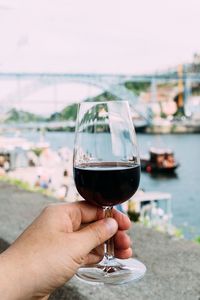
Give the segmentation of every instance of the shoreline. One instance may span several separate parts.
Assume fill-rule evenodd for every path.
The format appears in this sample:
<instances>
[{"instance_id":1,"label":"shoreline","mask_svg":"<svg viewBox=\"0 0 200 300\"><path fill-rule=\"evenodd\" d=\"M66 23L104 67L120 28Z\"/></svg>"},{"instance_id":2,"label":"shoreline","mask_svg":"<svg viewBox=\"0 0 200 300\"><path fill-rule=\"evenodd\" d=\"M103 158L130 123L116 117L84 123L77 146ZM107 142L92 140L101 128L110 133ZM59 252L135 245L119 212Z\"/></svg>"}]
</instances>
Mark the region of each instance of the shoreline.
<instances>
[{"instance_id":1,"label":"shoreline","mask_svg":"<svg viewBox=\"0 0 200 300\"><path fill-rule=\"evenodd\" d=\"M193 119L190 120L186 118L182 120L177 120L171 121L167 119L158 117L149 121L144 121L142 125L137 125L137 120L133 122L135 129L136 133L157 134L177 134L175 133L181 134L200 133L200 121L198 118L197 120ZM70 126L68 125L58 125L55 121L55 124L53 123L48 124L48 122L40 124L41 123L30 123L28 122L23 124L19 123L20 124L6 124L0 127L0 134L11 131L16 132L19 130L25 131L30 130L40 131L53 132L75 132L75 125ZM67 119L66 122L70 122Z\"/></svg>"}]
</instances>

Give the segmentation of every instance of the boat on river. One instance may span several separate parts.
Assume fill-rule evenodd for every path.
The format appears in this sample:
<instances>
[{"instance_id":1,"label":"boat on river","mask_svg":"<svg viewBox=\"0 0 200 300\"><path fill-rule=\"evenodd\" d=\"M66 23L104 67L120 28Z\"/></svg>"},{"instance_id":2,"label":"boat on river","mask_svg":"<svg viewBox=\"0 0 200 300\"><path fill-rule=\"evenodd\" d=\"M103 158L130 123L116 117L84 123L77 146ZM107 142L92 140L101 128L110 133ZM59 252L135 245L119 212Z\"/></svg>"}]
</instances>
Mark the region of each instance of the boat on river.
<instances>
[{"instance_id":1,"label":"boat on river","mask_svg":"<svg viewBox=\"0 0 200 300\"><path fill-rule=\"evenodd\" d=\"M173 173L178 168L179 164L176 160L173 152L171 149L167 149L155 148L151 147L149 151L149 155L141 157L141 170L150 173L169 173L167 174Z\"/></svg>"}]
</instances>

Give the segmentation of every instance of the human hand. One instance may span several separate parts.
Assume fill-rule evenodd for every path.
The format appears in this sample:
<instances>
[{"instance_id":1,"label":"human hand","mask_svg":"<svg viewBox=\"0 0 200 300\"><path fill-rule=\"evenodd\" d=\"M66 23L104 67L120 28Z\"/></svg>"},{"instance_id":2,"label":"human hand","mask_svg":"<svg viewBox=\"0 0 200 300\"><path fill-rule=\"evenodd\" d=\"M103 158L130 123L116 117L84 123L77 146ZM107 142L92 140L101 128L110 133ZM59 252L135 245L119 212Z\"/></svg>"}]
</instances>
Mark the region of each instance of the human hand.
<instances>
[{"instance_id":1,"label":"human hand","mask_svg":"<svg viewBox=\"0 0 200 300\"><path fill-rule=\"evenodd\" d=\"M115 234L114 240L115 246L115 256L119 258L127 258L132 255L132 251L130 247L130 238L126 235L125 230L129 229L131 223L127 216L113 209L113 218L109 218L103 219L103 213L102 209L90 205L85 202L79 202L71 204L60 204L48 206L39 216L5 252L0 255L0 267L3 271L3 279L0 278L0 299L21 299L41 299L47 296L58 287L63 285L67 281L74 275L79 267L85 264L91 264L100 261L103 255L103 249L100 245ZM6 279L9 279L9 287L12 283L12 291L1 289L1 286L6 287Z\"/></svg>"}]
</instances>

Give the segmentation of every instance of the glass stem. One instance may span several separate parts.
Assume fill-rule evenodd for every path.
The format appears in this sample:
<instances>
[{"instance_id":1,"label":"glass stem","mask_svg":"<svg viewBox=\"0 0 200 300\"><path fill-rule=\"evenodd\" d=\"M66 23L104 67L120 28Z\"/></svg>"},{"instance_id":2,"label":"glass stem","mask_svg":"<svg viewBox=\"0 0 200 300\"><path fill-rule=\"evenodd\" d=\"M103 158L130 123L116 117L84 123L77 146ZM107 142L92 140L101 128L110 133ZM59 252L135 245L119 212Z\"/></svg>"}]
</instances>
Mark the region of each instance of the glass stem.
<instances>
[{"instance_id":1,"label":"glass stem","mask_svg":"<svg viewBox=\"0 0 200 300\"><path fill-rule=\"evenodd\" d=\"M113 237L111 238L105 242L104 247L104 257L106 260L110 260L114 259L114 241ZM112 217L113 217L112 207L104 207L104 210L105 218Z\"/></svg>"}]
</instances>

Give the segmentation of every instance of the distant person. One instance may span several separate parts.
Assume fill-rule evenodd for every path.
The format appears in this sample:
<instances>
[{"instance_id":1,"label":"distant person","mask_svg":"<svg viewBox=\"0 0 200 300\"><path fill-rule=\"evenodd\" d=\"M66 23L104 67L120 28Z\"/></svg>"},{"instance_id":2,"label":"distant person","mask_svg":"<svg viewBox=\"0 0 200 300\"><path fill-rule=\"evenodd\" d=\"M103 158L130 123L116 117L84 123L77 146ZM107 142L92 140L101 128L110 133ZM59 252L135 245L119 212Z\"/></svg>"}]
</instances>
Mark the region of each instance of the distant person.
<instances>
[{"instance_id":1,"label":"distant person","mask_svg":"<svg viewBox=\"0 0 200 300\"><path fill-rule=\"evenodd\" d=\"M164 160L164 163L163 163L166 168L170 168L174 166L175 164L175 160L173 155L172 154L168 154L168 156L167 154Z\"/></svg>"},{"instance_id":2,"label":"distant person","mask_svg":"<svg viewBox=\"0 0 200 300\"><path fill-rule=\"evenodd\" d=\"M34 186L38 188L40 187L40 175L38 175L36 180Z\"/></svg>"},{"instance_id":3,"label":"distant person","mask_svg":"<svg viewBox=\"0 0 200 300\"><path fill-rule=\"evenodd\" d=\"M4 168L0 167L0 176L4 176L5 175L5 171Z\"/></svg>"},{"instance_id":4,"label":"distant person","mask_svg":"<svg viewBox=\"0 0 200 300\"><path fill-rule=\"evenodd\" d=\"M65 169L63 173L63 177L61 185L58 190L57 189L56 195L59 200L66 200L67 198L68 193L69 189L69 178L67 169Z\"/></svg>"},{"instance_id":5,"label":"distant person","mask_svg":"<svg viewBox=\"0 0 200 300\"><path fill-rule=\"evenodd\" d=\"M0 155L0 167L3 167L4 165L5 159L3 155Z\"/></svg>"},{"instance_id":6,"label":"distant person","mask_svg":"<svg viewBox=\"0 0 200 300\"><path fill-rule=\"evenodd\" d=\"M157 166L159 167L163 167L164 159L165 158L163 154L159 154L161 155L157 155L157 159L156 163L157 161Z\"/></svg>"},{"instance_id":7,"label":"distant person","mask_svg":"<svg viewBox=\"0 0 200 300\"><path fill-rule=\"evenodd\" d=\"M10 164L7 158L6 158L2 155L0 155L0 167L6 172L8 172L10 168Z\"/></svg>"},{"instance_id":8,"label":"distant person","mask_svg":"<svg viewBox=\"0 0 200 300\"><path fill-rule=\"evenodd\" d=\"M0 255L0 299L5 300L11 300L48 299L49 295L57 288L61 286L75 274L79 267L85 264L94 264L101 260L103 252L103 247L98 247L115 234L115 255L120 258L128 258L132 255L132 251L130 247L130 240L124 231L130 228L130 221L128 217L119 212L114 209L114 218L102 219L103 215L102 209L89 205L85 202L79 202L77 203L52 205L46 208L11 246Z\"/></svg>"},{"instance_id":9,"label":"distant person","mask_svg":"<svg viewBox=\"0 0 200 300\"><path fill-rule=\"evenodd\" d=\"M45 189L49 189L51 185L52 181L52 180L47 170L46 170L42 168L38 168L37 172L38 172L37 178L35 183L35 187L39 187Z\"/></svg>"},{"instance_id":10,"label":"distant person","mask_svg":"<svg viewBox=\"0 0 200 300\"><path fill-rule=\"evenodd\" d=\"M10 164L8 160L5 160L3 168L4 168L5 172L8 172L10 169Z\"/></svg>"},{"instance_id":11,"label":"distant person","mask_svg":"<svg viewBox=\"0 0 200 300\"><path fill-rule=\"evenodd\" d=\"M45 178L41 178L40 181L40 187L43 189L48 189L49 185L49 180L48 180Z\"/></svg>"},{"instance_id":12,"label":"distant person","mask_svg":"<svg viewBox=\"0 0 200 300\"><path fill-rule=\"evenodd\" d=\"M68 177L68 172L66 168L63 173L64 178L65 177Z\"/></svg>"}]
</instances>

